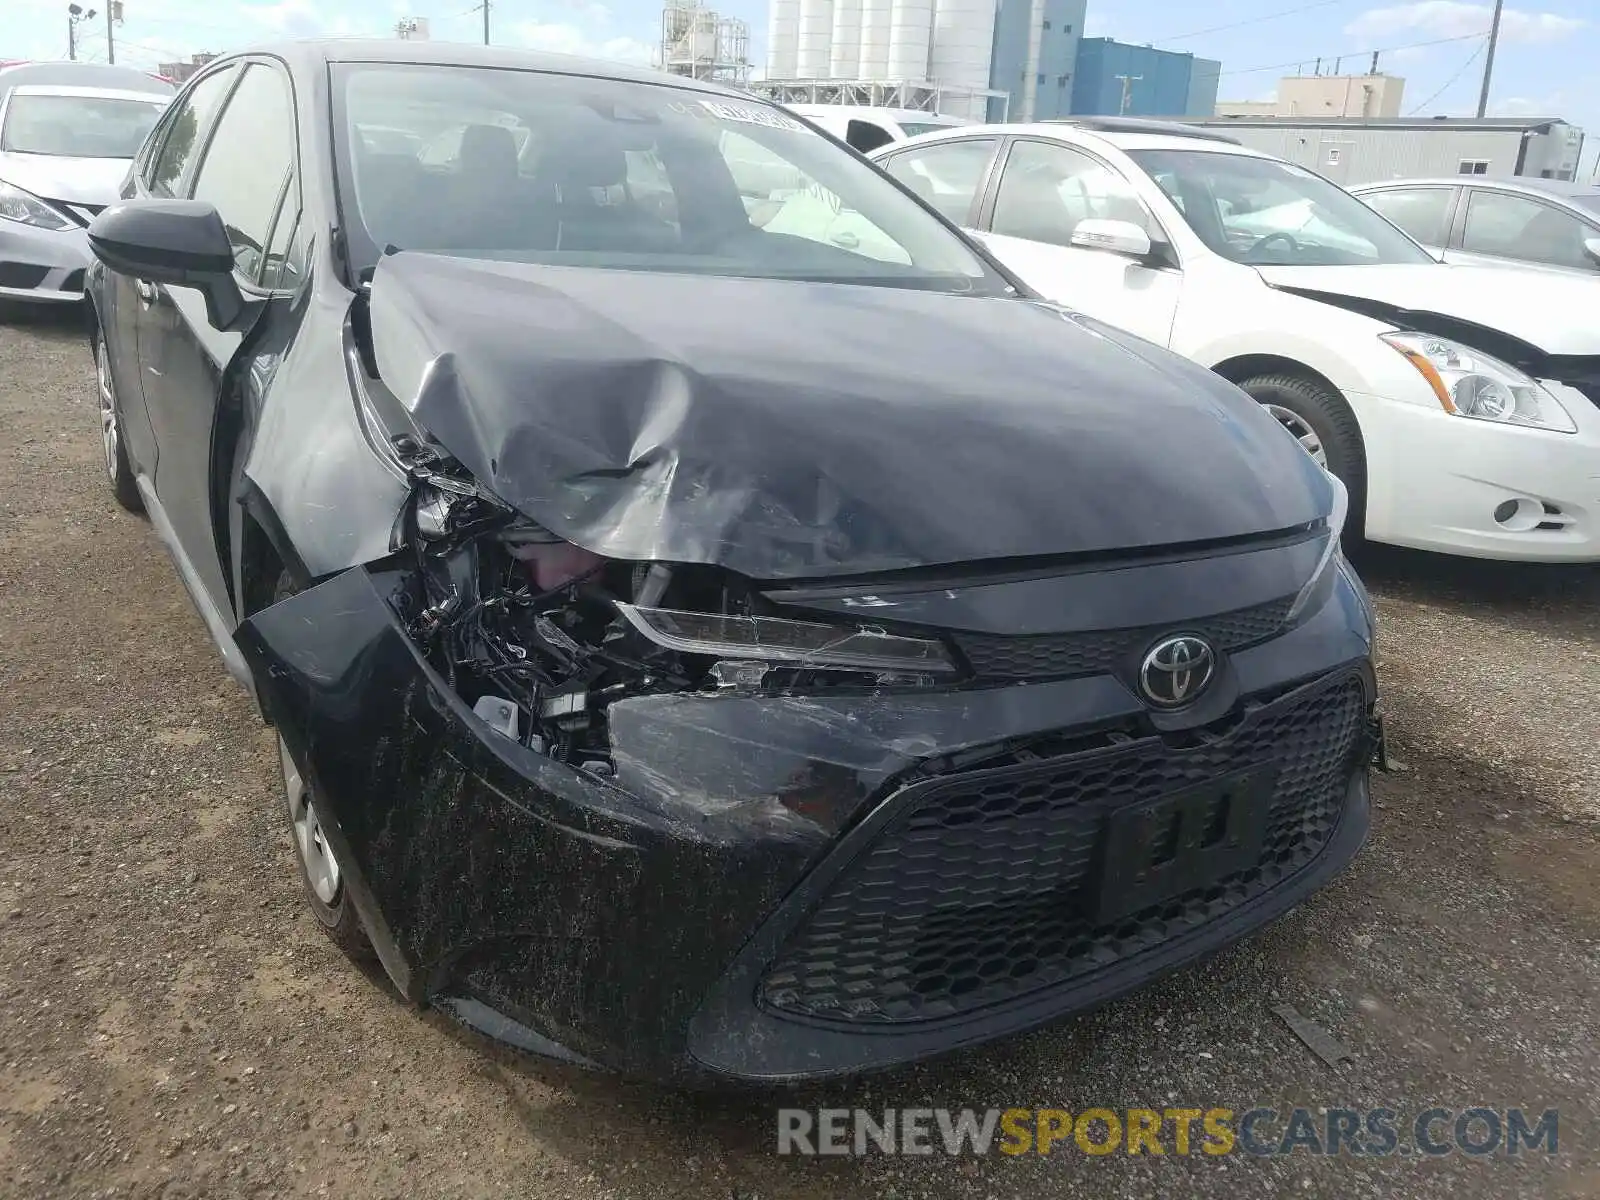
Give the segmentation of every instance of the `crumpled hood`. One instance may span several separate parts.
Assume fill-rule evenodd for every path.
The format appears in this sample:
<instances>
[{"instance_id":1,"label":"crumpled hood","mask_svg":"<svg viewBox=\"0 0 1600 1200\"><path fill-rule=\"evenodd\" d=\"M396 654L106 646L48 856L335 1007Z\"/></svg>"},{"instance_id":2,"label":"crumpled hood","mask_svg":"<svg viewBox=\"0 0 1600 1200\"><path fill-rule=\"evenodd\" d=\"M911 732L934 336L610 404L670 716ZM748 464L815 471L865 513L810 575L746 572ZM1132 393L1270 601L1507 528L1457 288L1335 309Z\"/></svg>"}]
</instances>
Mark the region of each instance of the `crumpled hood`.
<instances>
[{"instance_id":1,"label":"crumpled hood","mask_svg":"<svg viewBox=\"0 0 1600 1200\"><path fill-rule=\"evenodd\" d=\"M1257 270L1270 286L1299 291L1365 299L1400 310L1433 313L1503 332L1551 355L1600 355L1600 328L1593 315L1600 307L1600 277L1589 279L1515 267L1424 264L1376 266L1261 267Z\"/></svg>"},{"instance_id":2,"label":"crumpled hood","mask_svg":"<svg viewBox=\"0 0 1600 1200\"><path fill-rule=\"evenodd\" d=\"M44 199L91 205L109 205L117 199L119 188L131 167L128 159L76 158L0 152L0 179Z\"/></svg>"},{"instance_id":3,"label":"crumpled hood","mask_svg":"<svg viewBox=\"0 0 1600 1200\"><path fill-rule=\"evenodd\" d=\"M1167 351L1043 304L887 288L499 263L403 252L383 258L370 287L371 334L381 375L422 426L497 495L553 532L596 553L622 559L714 563L758 579L818 577L990 559L1144 548L1290 528L1324 516L1332 500L1329 481L1272 418L1225 381Z\"/></svg>"}]
</instances>

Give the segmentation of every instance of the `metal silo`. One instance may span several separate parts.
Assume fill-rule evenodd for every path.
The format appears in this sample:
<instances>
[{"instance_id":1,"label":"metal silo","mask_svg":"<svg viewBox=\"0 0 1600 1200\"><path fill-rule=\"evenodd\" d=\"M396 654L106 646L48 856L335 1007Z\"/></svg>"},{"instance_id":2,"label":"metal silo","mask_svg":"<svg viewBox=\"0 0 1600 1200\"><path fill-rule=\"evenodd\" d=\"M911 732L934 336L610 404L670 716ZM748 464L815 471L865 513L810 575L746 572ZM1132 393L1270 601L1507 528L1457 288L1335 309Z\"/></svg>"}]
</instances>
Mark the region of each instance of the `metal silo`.
<instances>
[{"instance_id":1,"label":"metal silo","mask_svg":"<svg viewBox=\"0 0 1600 1200\"><path fill-rule=\"evenodd\" d=\"M887 79L895 81L923 81L928 78L930 41L933 29L933 0L893 0L890 21Z\"/></svg>"},{"instance_id":2,"label":"metal silo","mask_svg":"<svg viewBox=\"0 0 1600 1200\"><path fill-rule=\"evenodd\" d=\"M804 79L827 79L830 72L834 0L801 0L799 18L796 77Z\"/></svg>"},{"instance_id":3,"label":"metal silo","mask_svg":"<svg viewBox=\"0 0 1600 1200\"><path fill-rule=\"evenodd\" d=\"M980 91L989 87L990 66L995 24L995 0L940 0L933 29L933 47L929 75L931 81L943 87Z\"/></svg>"},{"instance_id":4,"label":"metal silo","mask_svg":"<svg viewBox=\"0 0 1600 1200\"><path fill-rule=\"evenodd\" d=\"M787 79L796 77L800 18L802 0L771 0L769 8L769 41L766 74L768 78Z\"/></svg>"},{"instance_id":5,"label":"metal silo","mask_svg":"<svg viewBox=\"0 0 1600 1200\"><path fill-rule=\"evenodd\" d=\"M891 21L893 0L861 0L861 37L858 66L859 76L864 79L879 80L886 78L888 70Z\"/></svg>"},{"instance_id":6,"label":"metal silo","mask_svg":"<svg viewBox=\"0 0 1600 1200\"><path fill-rule=\"evenodd\" d=\"M830 74L833 79L852 79L858 75L862 36L862 0L833 0L833 21L830 60Z\"/></svg>"}]
</instances>

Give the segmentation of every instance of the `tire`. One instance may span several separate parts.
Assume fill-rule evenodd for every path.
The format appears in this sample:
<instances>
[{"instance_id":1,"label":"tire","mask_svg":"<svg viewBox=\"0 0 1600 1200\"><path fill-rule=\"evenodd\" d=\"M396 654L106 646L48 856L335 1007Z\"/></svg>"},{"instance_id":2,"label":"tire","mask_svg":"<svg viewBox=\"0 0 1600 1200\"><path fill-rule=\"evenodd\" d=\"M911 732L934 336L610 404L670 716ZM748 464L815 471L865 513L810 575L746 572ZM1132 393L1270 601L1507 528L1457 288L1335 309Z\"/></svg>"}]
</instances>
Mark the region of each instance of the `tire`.
<instances>
[{"instance_id":1,"label":"tire","mask_svg":"<svg viewBox=\"0 0 1600 1200\"><path fill-rule=\"evenodd\" d=\"M331 845L327 843L318 818L316 796L280 734L278 741L290 829L307 903L316 921L333 943L351 959L363 963L377 957L345 884L344 870ZM288 571L282 572L274 589L274 603L291 596L297 591Z\"/></svg>"},{"instance_id":2,"label":"tire","mask_svg":"<svg viewBox=\"0 0 1600 1200\"><path fill-rule=\"evenodd\" d=\"M103 457L113 495L119 505L129 512L143 513L144 507L127 455L125 441L122 435L124 427L120 404L110 366L103 330L97 330L94 345L96 376L96 397L101 426Z\"/></svg>"},{"instance_id":3,"label":"tire","mask_svg":"<svg viewBox=\"0 0 1600 1200\"><path fill-rule=\"evenodd\" d=\"M1346 539L1358 541L1363 530L1367 479L1364 445L1357 419L1342 396L1322 382L1292 373L1255 376L1240 383L1241 389L1268 409L1330 473L1339 478L1349 493L1349 510L1346 525Z\"/></svg>"}]
</instances>

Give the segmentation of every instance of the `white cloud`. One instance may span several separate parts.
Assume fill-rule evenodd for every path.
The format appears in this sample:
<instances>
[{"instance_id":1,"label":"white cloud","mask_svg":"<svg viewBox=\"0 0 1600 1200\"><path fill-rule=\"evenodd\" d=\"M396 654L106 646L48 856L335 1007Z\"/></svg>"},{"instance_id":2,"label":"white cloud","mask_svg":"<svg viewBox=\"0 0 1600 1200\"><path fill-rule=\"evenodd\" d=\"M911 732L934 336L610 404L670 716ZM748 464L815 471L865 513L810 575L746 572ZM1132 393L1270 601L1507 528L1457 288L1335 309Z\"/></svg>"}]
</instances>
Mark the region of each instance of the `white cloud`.
<instances>
[{"instance_id":1,"label":"white cloud","mask_svg":"<svg viewBox=\"0 0 1600 1200\"><path fill-rule=\"evenodd\" d=\"M511 27L509 40L532 49L640 64L649 64L655 49L652 45L636 38L621 36L610 37L598 36L585 27L574 23L525 21ZM588 6L599 10L601 17L595 24L602 24L608 15L601 5Z\"/></svg>"},{"instance_id":2,"label":"white cloud","mask_svg":"<svg viewBox=\"0 0 1600 1200\"><path fill-rule=\"evenodd\" d=\"M1418 0L1412 3L1368 10L1346 26L1345 32L1354 36L1383 38L1403 32L1441 38L1465 37L1487 33L1492 22L1492 6L1452 0ZM1587 25L1587 21L1550 12L1535 12L1507 7L1502 14L1500 37L1505 41L1531 43L1554 42L1570 36Z\"/></svg>"}]
</instances>

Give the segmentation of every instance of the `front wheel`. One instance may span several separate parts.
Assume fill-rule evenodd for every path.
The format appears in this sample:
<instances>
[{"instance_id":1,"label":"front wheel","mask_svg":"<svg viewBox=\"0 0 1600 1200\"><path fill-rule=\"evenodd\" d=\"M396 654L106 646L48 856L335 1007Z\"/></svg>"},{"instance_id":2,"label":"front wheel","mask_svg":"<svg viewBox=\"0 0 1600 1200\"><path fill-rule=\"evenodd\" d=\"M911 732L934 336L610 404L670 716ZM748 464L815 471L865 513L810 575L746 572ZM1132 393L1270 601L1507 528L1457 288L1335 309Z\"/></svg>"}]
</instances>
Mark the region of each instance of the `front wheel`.
<instances>
[{"instance_id":1,"label":"front wheel","mask_svg":"<svg viewBox=\"0 0 1600 1200\"><path fill-rule=\"evenodd\" d=\"M113 495L120 506L130 512L142 512L144 507L127 455L124 441L121 409L115 386L103 331L97 331L94 346L98 410L101 430L104 461Z\"/></svg>"},{"instance_id":2,"label":"front wheel","mask_svg":"<svg viewBox=\"0 0 1600 1200\"><path fill-rule=\"evenodd\" d=\"M362 962L376 956L350 895L340 860L325 834L314 790L280 733L278 741L285 799L295 851L308 905L325 934L350 958ZM273 604L289 598L298 590L289 571L283 570L274 585Z\"/></svg>"},{"instance_id":3,"label":"front wheel","mask_svg":"<svg viewBox=\"0 0 1600 1200\"><path fill-rule=\"evenodd\" d=\"M1318 464L1341 480L1348 492L1350 505L1346 528L1349 539L1359 538L1363 525L1367 478L1364 445L1357 419L1342 396L1324 383L1298 374L1275 374L1252 377L1238 385L1280 422Z\"/></svg>"}]
</instances>

